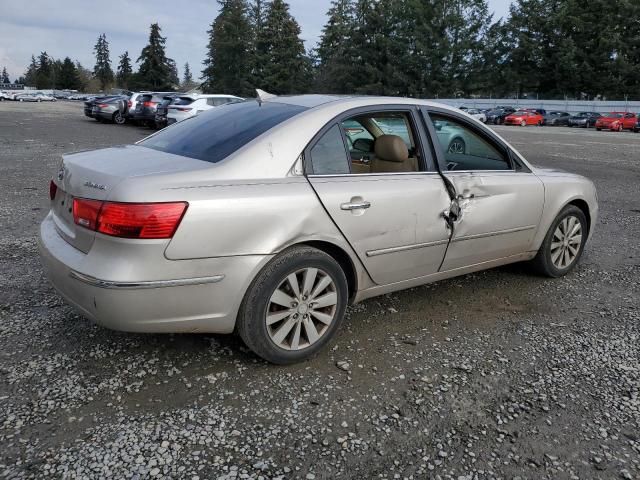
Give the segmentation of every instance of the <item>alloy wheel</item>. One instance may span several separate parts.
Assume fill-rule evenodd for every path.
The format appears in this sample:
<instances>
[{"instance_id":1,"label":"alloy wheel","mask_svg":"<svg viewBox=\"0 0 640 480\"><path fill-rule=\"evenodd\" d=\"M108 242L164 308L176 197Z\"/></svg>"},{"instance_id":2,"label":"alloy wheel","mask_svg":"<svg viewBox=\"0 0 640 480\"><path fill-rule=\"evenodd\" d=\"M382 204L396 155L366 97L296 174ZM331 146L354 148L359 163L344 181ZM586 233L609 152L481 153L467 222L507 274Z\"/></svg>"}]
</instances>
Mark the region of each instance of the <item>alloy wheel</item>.
<instances>
[{"instance_id":1,"label":"alloy wheel","mask_svg":"<svg viewBox=\"0 0 640 480\"><path fill-rule=\"evenodd\" d=\"M569 215L562 220L558 225L553 236L550 250L551 260L555 267L561 270L568 268L575 260L579 255L582 244L582 226L580 220L573 215Z\"/></svg>"},{"instance_id":2,"label":"alloy wheel","mask_svg":"<svg viewBox=\"0 0 640 480\"><path fill-rule=\"evenodd\" d=\"M521 121L521 126L524 127L527 125L526 121L524 120Z\"/></svg>"},{"instance_id":3,"label":"alloy wheel","mask_svg":"<svg viewBox=\"0 0 640 480\"><path fill-rule=\"evenodd\" d=\"M457 154L464 154L466 149L466 146L464 141L460 138L456 138L450 142L448 149L448 153Z\"/></svg>"},{"instance_id":4,"label":"alloy wheel","mask_svg":"<svg viewBox=\"0 0 640 480\"><path fill-rule=\"evenodd\" d=\"M124 124L125 122L125 118L120 112L116 112L116 113L114 116L114 122L119 125Z\"/></svg>"},{"instance_id":5,"label":"alloy wheel","mask_svg":"<svg viewBox=\"0 0 640 480\"><path fill-rule=\"evenodd\" d=\"M268 334L272 342L281 349L298 351L309 347L321 339L335 319L338 305L338 292L334 281L331 276L321 269L309 267L294 272L288 275L273 292L268 302L265 319Z\"/></svg>"}]
</instances>

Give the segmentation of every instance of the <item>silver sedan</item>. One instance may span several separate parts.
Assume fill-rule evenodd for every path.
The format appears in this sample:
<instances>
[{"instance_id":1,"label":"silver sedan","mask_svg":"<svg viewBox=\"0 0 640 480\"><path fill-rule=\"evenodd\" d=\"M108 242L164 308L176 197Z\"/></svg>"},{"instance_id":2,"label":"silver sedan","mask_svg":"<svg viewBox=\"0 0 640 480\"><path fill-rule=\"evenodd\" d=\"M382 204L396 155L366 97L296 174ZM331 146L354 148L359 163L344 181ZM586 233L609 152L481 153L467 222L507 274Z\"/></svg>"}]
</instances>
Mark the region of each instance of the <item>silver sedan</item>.
<instances>
[{"instance_id":1,"label":"silver sedan","mask_svg":"<svg viewBox=\"0 0 640 480\"><path fill-rule=\"evenodd\" d=\"M51 210L41 225L40 250L52 282L63 297L89 319L112 329L142 332L237 332L252 350L269 361L282 364L300 361L321 350L337 332L348 304L379 295L514 262L529 261L536 270L550 277L561 277L576 267L596 223L598 207L594 183L575 174L533 167L507 142L469 115L437 103L401 98L261 95L254 101L219 107L168 128L132 145L64 155L50 185ZM464 139L464 148L450 146L455 138Z\"/></svg>"}]
</instances>

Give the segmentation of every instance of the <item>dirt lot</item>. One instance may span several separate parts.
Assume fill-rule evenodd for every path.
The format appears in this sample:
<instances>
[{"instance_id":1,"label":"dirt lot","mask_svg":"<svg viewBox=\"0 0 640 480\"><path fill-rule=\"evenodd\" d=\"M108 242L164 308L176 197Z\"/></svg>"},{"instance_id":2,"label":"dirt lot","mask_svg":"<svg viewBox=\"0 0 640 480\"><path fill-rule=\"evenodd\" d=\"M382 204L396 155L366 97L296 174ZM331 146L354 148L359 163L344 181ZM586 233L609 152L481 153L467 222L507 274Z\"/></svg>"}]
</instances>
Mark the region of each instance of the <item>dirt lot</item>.
<instances>
[{"instance_id":1,"label":"dirt lot","mask_svg":"<svg viewBox=\"0 0 640 480\"><path fill-rule=\"evenodd\" d=\"M48 183L62 152L134 142L150 132L134 126L103 125L82 116L82 104L23 104L4 102L0 104L0 452L0 478L292 478L591 479L640 479L640 134L599 132L564 128L497 128L535 164L558 167L590 176L598 186L601 214L594 236L578 269L564 279L551 280L531 275L524 265L515 265L373 299L353 307L333 347L311 361L291 367L275 367L258 360L234 337L203 335L140 335L112 332L91 324L67 307L48 285L39 262L36 244L38 225L48 209ZM336 367L337 361L348 361L348 372Z\"/></svg>"}]
</instances>

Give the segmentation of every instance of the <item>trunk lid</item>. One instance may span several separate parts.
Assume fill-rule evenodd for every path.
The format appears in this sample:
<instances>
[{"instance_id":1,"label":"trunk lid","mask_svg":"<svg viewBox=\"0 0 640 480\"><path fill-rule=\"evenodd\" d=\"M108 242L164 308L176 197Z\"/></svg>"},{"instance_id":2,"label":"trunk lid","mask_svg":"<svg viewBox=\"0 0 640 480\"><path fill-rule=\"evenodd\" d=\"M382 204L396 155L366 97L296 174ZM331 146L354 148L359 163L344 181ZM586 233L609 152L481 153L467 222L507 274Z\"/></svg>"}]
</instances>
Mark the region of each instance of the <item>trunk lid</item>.
<instances>
[{"instance_id":1,"label":"trunk lid","mask_svg":"<svg viewBox=\"0 0 640 480\"><path fill-rule=\"evenodd\" d=\"M95 232L75 224L73 216L73 198L119 201L109 196L117 185L128 178L181 172L212 167L210 163L166 153L135 145L129 145L63 155L59 169L53 179L57 189L51 208L58 232L66 241L85 254L90 250L95 238Z\"/></svg>"}]
</instances>

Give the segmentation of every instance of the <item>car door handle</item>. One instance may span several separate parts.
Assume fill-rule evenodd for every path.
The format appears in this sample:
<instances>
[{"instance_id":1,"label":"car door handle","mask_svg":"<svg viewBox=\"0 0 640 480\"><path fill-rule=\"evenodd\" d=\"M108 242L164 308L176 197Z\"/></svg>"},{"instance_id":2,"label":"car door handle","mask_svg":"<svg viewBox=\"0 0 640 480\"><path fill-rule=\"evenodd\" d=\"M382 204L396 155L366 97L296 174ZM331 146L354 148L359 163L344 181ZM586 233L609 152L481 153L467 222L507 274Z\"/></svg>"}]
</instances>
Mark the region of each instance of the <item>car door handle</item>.
<instances>
[{"instance_id":1,"label":"car door handle","mask_svg":"<svg viewBox=\"0 0 640 480\"><path fill-rule=\"evenodd\" d=\"M367 209L371 206L370 202L366 201L360 201L358 202L350 202L344 203L340 205L341 210L349 211L350 210Z\"/></svg>"}]
</instances>

